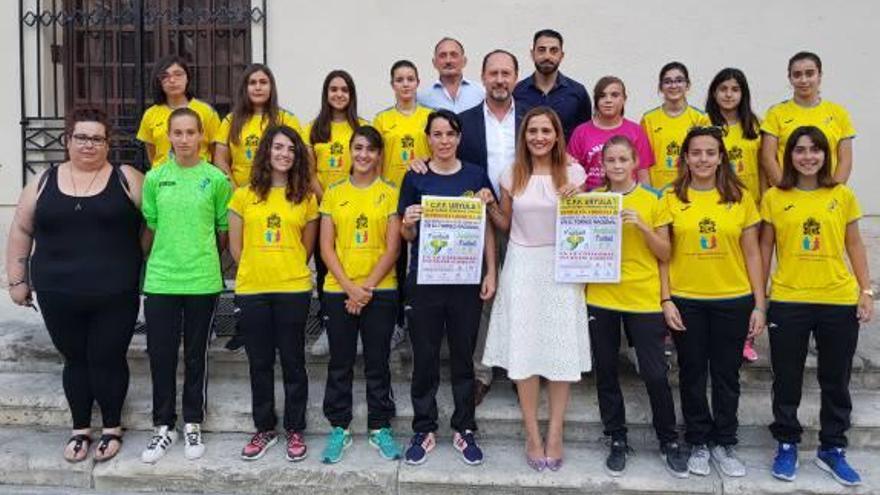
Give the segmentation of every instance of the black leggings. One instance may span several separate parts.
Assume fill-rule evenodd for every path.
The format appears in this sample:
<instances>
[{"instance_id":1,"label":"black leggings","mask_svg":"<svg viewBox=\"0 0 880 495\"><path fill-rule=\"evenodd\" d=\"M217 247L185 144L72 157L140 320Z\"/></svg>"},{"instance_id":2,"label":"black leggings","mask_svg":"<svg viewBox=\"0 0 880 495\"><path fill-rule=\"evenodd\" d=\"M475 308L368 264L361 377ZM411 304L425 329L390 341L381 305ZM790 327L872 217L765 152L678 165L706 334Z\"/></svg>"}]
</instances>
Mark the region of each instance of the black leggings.
<instances>
[{"instance_id":1,"label":"black leggings","mask_svg":"<svg viewBox=\"0 0 880 495\"><path fill-rule=\"evenodd\" d=\"M126 354L131 340L140 302L137 292L109 295L88 295L47 291L39 291L37 297L46 326L54 345L64 357L63 386L72 416L74 430L90 428L93 404L96 400L101 410L104 428L115 428L121 425L121 413L129 383L129 372Z\"/></svg>"},{"instance_id":2,"label":"black leggings","mask_svg":"<svg viewBox=\"0 0 880 495\"><path fill-rule=\"evenodd\" d=\"M147 343L152 381L153 399L153 424L157 426L166 425L173 428L176 420L176 394L178 357L181 335L183 339L185 372L182 402L182 410L185 423L200 423L204 421L207 386L207 350L217 298L217 294L201 295L170 295L148 294L144 303L147 328Z\"/></svg>"}]
</instances>

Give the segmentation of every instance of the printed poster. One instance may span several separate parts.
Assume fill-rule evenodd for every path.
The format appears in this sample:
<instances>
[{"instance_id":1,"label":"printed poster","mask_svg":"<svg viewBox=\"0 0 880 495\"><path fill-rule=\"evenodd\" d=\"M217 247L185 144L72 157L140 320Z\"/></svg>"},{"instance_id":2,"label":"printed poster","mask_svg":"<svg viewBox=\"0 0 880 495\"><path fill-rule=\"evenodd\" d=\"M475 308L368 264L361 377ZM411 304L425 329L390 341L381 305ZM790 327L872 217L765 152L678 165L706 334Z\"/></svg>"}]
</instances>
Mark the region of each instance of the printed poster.
<instances>
[{"instance_id":1,"label":"printed poster","mask_svg":"<svg viewBox=\"0 0 880 495\"><path fill-rule=\"evenodd\" d=\"M455 197L423 196L421 204L422 208L422 217L420 223L417 283L426 285L465 284L480 284L482 271L485 227L485 205L479 198L467 197Z\"/></svg>"},{"instance_id":2,"label":"printed poster","mask_svg":"<svg viewBox=\"0 0 880 495\"><path fill-rule=\"evenodd\" d=\"M623 196L618 193L587 193L559 199L556 226L555 281L562 283L618 283L620 279L622 225L621 214Z\"/></svg>"}]
</instances>

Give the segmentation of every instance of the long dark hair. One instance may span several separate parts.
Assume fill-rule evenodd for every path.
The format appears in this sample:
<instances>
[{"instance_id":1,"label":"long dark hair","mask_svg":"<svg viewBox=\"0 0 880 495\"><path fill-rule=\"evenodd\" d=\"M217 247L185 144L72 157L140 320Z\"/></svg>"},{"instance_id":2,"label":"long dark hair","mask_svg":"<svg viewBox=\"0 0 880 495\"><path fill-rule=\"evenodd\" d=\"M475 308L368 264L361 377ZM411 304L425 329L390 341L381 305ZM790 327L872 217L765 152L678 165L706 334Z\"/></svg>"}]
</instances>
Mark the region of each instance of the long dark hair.
<instances>
[{"instance_id":1,"label":"long dark hair","mask_svg":"<svg viewBox=\"0 0 880 495\"><path fill-rule=\"evenodd\" d=\"M265 64L255 63L248 66L241 75L239 85L231 115L231 123L229 137L231 144L240 145L240 133L249 118L256 112L248 95L249 77L258 72L265 73L270 83L270 95L262 114L262 119L270 125L280 125L280 113L275 79L271 70Z\"/></svg>"},{"instance_id":2,"label":"long dark hair","mask_svg":"<svg viewBox=\"0 0 880 495\"><path fill-rule=\"evenodd\" d=\"M292 141L294 149L293 165L287 173L287 180L285 196L287 200L296 204L300 203L309 197L312 193L309 186L311 178L309 153L304 142L297 132L285 125L267 127L262 137L253 161L250 179L250 187L262 201L266 201L272 186L271 150L274 139L278 134L282 134Z\"/></svg>"},{"instance_id":3,"label":"long dark hair","mask_svg":"<svg viewBox=\"0 0 880 495\"><path fill-rule=\"evenodd\" d=\"M546 106L539 106L532 109L523 116L518 132L518 137L512 171L512 187L511 194L515 196L521 193L526 187L534 171L532 156L526 143L526 133L530 120L541 115L548 117L556 133L556 141L553 146L550 157L551 165L551 177L555 188L559 188L566 184L568 160L566 154L565 136L560 119L554 110Z\"/></svg>"},{"instance_id":4,"label":"long dark hair","mask_svg":"<svg viewBox=\"0 0 880 495\"><path fill-rule=\"evenodd\" d=\"M726 127L726 121L723 116L720 107L715 98L715 92L722 83L732 79L736 81L741 91L741 100L736 110L738 119L743 130L744 137L749 140L758 139L760 126L758 118L752 109L750 91L745 74L737 68L724 68L714 77L709 86L705 109L710 118L713 125Z\"/></svg>"},{"instance_id":5,"label":"long dark hair","mask_svg":"<svg viewBox=\"0 0 880 495\"><path fill-rule=\"evenodd\" d=\"M311 128L309 139L312 144L329 142L331 135L331 124L333 116L333 110L329 103L328 98L329 87L332 80L337 77L342 79L348 87L349 93L349 103L345 110L346 119L351 129L357 129L359 125L359 121L357 111L357 102L356 91L353 79L349 73L343 70L333 70L326 75L322 88L321 105L319 113L314 122Z\"/></svg>"},{"instance_id":6,"label":"long dark hair","mask_svg":"<svg viewBox=\"0 0 880 495\"><path fill-rule=\"evenodd\" d=\"M817 174L817 180L819 187L828 188L834 187L837 183L834 179L831 173L831 152L829 143L823 131L814 126L802 126L795 129L789 137L784 150L782 178L776 186L778 189L789 190L797 186L798 178L800 173L794 168L792 154L797 142L800 138L805 136L809 138L813 144L822 150L824 154L824 158L823 163Z\"/></svg>"},{"instance_id":7,"label":"long dark hair","mask_svg":"<svg viewBox=\"0 0 880 495\"><path fill-rule=\"evenodd\" d=\"M673 189L678 199L685 203L689 203L688 192L692 179L686 157L692 139L703 136L713 137L719 146L720 162L715 173L716 187L721 197L718 203L737 203L742 200L744 185L742 181L738 178L730 165L730 160L723 141L722 129L718 127L692 127L685 138L681 147L681 152L679 157L678 176L672 184Z\"/></svg>"},{"instance_id":8,"label":"long dark hair","mask_svg":"<svg viewBox=\"0 0 880 495\"><path fill-rule=\"evenodd\" d=\"M194 94L192 90L192 73L187 63L182 57L175 55L169 55L156 62L152 75L152 87L154 104L163 104L167 103L167 96L162 87L161 77L169 67L176 64L180 66L186 74L187 78L187 83L185 87L185 95L188 100L194 99Z\"/></svg>"}]
</instances>

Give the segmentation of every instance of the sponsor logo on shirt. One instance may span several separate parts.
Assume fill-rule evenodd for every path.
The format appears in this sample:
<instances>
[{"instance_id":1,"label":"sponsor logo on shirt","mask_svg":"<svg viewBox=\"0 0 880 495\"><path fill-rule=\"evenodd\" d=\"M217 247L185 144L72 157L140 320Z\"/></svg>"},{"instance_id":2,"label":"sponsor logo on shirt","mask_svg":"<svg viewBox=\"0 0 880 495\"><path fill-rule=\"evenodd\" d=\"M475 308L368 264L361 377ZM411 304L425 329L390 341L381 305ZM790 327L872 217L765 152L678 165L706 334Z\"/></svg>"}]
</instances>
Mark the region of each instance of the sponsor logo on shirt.
<instances>
[{"instance_id":1,"label":"sponsor logo on shirt","mask_svg":"<svg viewBox=\"0 0 880 495\"><path fill-rule=\"evenodd\" d=\"M204 192L210 184L211 183L210 179L206 177L201 180L198 186L200 190L200 191Z\"/></svg>"},{"instance_id":2,"label":"sponsor logo on shirt","mask_svg":"<svg viewBox=\"0 0 880 495\"><path fill-rule=\"evenodd\" d=\"M794 208L796 206L793 204L789 204L784 207L784 211L788 211Z\"/></svg>"},{"instance_id":3,"label":"sponsor logo on shirt","mask_svg":"<svg viewBox=\"0 0 880 495\"><path fill-rule=\"evenodd\" d=\"M166 187L175 186L177 182L173 181L169 181L165 180L167 181L161 181L158 183L158 187Z\"/></svg>"},{"instance_id":4,"label":"sponsor logo on shirt","mask_svg":"<svg viewBox=\"0 0 880 495\"><path fill-rule=\"evenodd\" d=\"M802 249L805 251L818 251L820 248L820 237L821 225L819 221L812 217L808 217L803 224L803 230Z\"/></svg>"},{"instance_id":5,"label":"sponsor logo on shirt","mask_svg":"<svg viewBox=\"0 0 880 495\"><path fill-rule=\"evenodd\" d=\"M828 203L827 207L827 211L831 212L835 211L839 203L837 199L833 199Z\"/></svg>"},{"instance_id":6,"label":"sponsor logo on shirt","mask_svg":"<svg viewBox=\"0 0 880 495\"><path fill-rule=\"evenodd\" d=\"M703 250L712 250L717 249L717 240L716 236L717 230L716 223L710 218L706 217L699 222L698 226L700 234L700 248Z\"/></svg>"},{"instance_id":7,"label":"sponsor logo on shirt","mask_svg":"<svg viewBox=\"0 0 880 495\"><path fill-rule=\"evenodd\" d=\"M275 213L271 213L266 219L266 229L264 232L264 240L267 245L272 245L280 243L281 239L281 219L279 215Z\"/></svg>"}]
</instances>

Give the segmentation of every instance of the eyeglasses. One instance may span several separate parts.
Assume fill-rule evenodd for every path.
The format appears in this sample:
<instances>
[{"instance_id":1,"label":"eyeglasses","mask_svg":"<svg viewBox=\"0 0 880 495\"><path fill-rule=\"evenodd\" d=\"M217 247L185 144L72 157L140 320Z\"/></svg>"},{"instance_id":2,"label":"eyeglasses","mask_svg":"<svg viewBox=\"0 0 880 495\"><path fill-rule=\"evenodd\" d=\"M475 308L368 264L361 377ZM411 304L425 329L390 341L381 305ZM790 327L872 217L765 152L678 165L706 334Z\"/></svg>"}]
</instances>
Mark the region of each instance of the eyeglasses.
<instances>
[{"instance_id":1,"label":"eyeglasses","mask_svg":"<svg viewBox=\"0 0 880 495\"><path fill-rule=\"evenodd\" d=\"M181 79L186 77L187 73L181 70L179 71L165 72L160 74L159 78L161 82L166 82L172 79Z\"/></svg>"},{"instance_id":2,"label":"eyeglasses","mask_svg":"<svg viewBox=\"0 0 880 495\"><path fill-rule=\"evenodd\" d=\"M664 78L661 82L663 86L667 86L684 85L688 83L688 79L684 78Z\"/></svg>"},{"instance_id":3,"label":"eyeglasses","mask_svg":"<svg viewBox=\"0 0 880 495\"><path fill-rule=\"evenodd\" d=\"M83 134L75 134L71 136L73 143L81 147L85 147L88 143L97 148L104 147L107 143L107 138L102 136L91 136Z\"/></svg>"}]
</instances>

